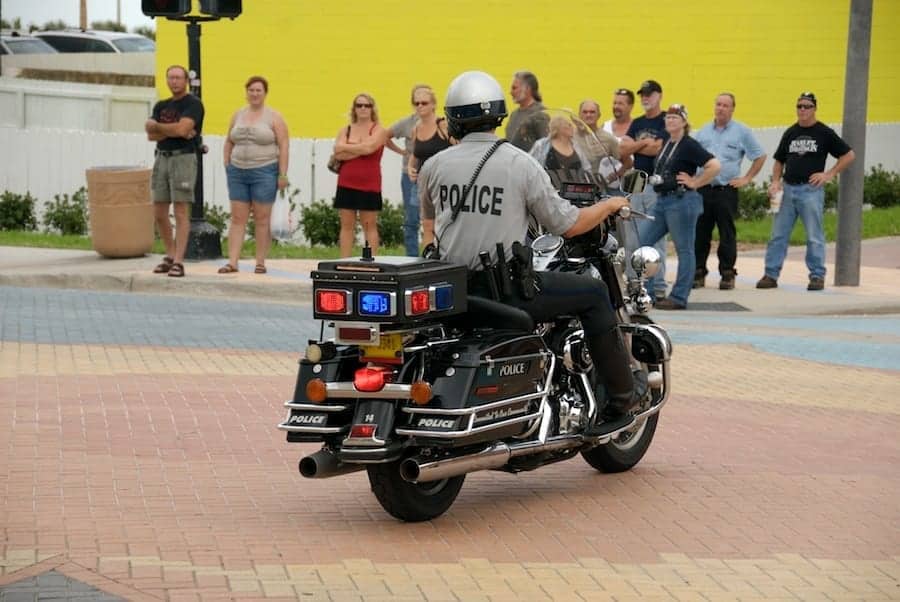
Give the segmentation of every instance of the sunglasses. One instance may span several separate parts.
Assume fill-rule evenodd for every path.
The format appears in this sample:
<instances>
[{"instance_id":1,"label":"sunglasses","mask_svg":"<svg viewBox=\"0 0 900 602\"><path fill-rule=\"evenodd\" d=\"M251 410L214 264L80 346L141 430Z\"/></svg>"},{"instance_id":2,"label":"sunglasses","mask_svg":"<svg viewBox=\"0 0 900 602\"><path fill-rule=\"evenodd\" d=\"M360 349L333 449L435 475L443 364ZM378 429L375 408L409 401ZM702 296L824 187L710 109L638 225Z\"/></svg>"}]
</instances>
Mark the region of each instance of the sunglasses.
<instances>
[{"instance_id":1,"label":"sunglasses","mask_svg":"<svg viewBox=\"0 0 900 602\"><path fill-rule=\"evenodd\" d=\"M355 103L355 107L358 108L369 108L369 109L373 108L373 104L371 103Z\"/></svg>"},{"instance_id":2,"label":"sunglasses","mask_svg":"<svg viewBox=\"0 0 900 602\"><path fill-rule=\"evenodd\" d=\"M797 104L796 107L798 109L802 109L807 110L815 108L815 105L807 104Z\"/></svg>"},{"instance_id":3,"label":"sunglasses","mask_svg":"<svg viewBox=\"0 0 900 602\"><path fill-rule=\"evenodd\" d=\"M426 106L431 104L431 102L429 101L415 101L413 104L416 106Z\"/></svg>"}]
</instances>

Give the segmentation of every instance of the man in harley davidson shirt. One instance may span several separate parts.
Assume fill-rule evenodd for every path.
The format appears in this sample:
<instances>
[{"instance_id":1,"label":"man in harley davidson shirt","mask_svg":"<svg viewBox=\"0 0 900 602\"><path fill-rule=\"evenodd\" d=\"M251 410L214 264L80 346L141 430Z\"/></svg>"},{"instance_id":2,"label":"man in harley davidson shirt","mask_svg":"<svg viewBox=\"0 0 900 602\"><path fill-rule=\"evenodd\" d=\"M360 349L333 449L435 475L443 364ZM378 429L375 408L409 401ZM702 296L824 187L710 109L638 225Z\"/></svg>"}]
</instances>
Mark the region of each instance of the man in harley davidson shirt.
<instances>
[{"instance_id":1,"label":"man in harley davidson shirt","mask_svg":"<svg viewBox=\"0 0 900 602\"><path fill-rule=\"evenodd\" d=\"M807 240L806 263L809 273L807 290L815 291L824 289L825 267L825 239L823 225L824 201L824 185L847 167L856 158L853 150L830 128L816 120L817 98L812 92L803 92L798 99L796 106L798 121L785 132L775 153L772 180L769 190L770 196L783 192L781 204L773 222L771 237L767 245L764 275L755 286L762 289L776 288L787 250L791 232L798 217L803 223ZM830 170L824 170L826 159L829 154L839 160Z\"/></svg>"},{"instance_id":2,"label":"man in harley davidson shirt","mask_svg":"<svg viewBox=\"0 0 900 602\"><path fill-rule=\"evenodd\" d=\"M478 254L486 250L496 262L496 243L502 243L507 262L512 261L511 248L513 242L524 240L530 213L550 232L569 237L589 231L629 202L623 197L615 197L586 208L577 208L557 194L547 174L533 157L510 143L501 144L485 162L485 156L498 139L494 132L506 114L502 90L493 78L482 72L466 72L454 80L449 89L445 106L451 129L458 128L460 143L433 156L418 174L420 201L425 212L434 214L436 243L443 260L467 265L474 277L471 293L489 297L487 288L477 276L484 276ZM635 384L630 359L617 324L606 286L601 280L571 273L541 272L538 276L539 290L528 300L517 291L502 302L521 308L537 321L549 321L562 314L578 314L584 328L588 348L600 378L607 388L610 400L605 410L608 419L621 417L646 395L646 375L640 372L642 381ZM474 107L483 107L490 104L496 112L481 121L454 120L454 116ZM480 162L484 164L467 196L463 192ZM486 97L480 104L470 99L486 89ZM455 107L456 98L464 98L473 104ZM456 219L452 219L453 209L463 203Z\"/></svg>"}]
</instances>

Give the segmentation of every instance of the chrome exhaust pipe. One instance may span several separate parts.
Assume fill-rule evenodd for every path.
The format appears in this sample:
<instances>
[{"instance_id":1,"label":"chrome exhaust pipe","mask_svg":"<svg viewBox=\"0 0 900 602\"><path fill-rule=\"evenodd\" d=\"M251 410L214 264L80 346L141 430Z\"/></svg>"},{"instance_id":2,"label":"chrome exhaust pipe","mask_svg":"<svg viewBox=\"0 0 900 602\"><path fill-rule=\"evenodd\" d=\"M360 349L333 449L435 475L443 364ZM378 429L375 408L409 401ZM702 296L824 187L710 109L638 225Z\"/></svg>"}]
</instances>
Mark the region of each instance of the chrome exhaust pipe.
<instances>
[{"instance_id":1,"label":"chrome exhaust pipe","mask_svg":"<svg viewBox=\"0 0 900 602\"><path fill-rule=\"evenodd\" d=\"M299 471L301 475L307 478L327 478L359 471L366 467L360 464L349 464L341 462L334 453L323 449L303 458L299 462Z\"/></svg>"},{"instance_id":2,"label":"chrome exhaust pipe","mask_svg":"<svg viewBox=\"0 0 900 602\"><path fill-rule=\"evenodd\" d=\"M500 442L477 453L427 462L414 457L404 460L400 466L401 477L408 482L417 483L436 481L472 472L499 468L507 464L510 458L551 451L557 451L581 446L585 443L580 436L563 436L550 439L545 443L535 441L509 445Z\"/></svg>"}]
</instances>

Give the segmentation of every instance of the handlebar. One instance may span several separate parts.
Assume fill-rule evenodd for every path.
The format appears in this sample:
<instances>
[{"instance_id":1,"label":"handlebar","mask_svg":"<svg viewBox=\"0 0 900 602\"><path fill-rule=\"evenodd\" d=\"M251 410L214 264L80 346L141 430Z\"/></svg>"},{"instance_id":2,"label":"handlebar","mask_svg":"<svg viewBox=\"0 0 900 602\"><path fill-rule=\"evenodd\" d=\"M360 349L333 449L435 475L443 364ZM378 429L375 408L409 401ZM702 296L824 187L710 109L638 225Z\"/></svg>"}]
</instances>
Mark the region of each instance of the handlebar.
<instances>
[{"instance_id":1,"label":"handlebar","mask_svg":"<svg viewBox=\"0 0 900 602\"><path fill-rule=\"evenodd\" d=\"M633 216L652 221L655 221L655 216L651 215L638 211L634 209L629 206L624 206L618 210L618 214L621 218L625 219L629 219Z\"/></svg>"}]
</instances>

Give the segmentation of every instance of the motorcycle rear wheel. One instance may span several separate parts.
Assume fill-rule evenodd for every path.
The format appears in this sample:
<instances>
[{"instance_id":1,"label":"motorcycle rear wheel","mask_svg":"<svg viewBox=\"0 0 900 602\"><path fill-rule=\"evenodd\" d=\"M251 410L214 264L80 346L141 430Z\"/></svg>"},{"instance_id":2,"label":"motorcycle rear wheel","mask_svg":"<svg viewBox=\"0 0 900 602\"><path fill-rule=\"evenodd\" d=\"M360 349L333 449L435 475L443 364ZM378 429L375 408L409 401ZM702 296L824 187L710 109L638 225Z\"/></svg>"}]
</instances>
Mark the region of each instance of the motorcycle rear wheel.
<instances>
[{"instance_id":1,"label":"motorcycle rear wheel","mask_svg":"<svg viewBox=\"0 0 900 602\"><path fill-rule=\"evenodd\" d=\"M582 452L582 456L593 468L605 473L617 473L629 470L639 463L648 449L653 439L658 421L659 413L650 416L634 429L624 432L608 443Z\"/></svg>"},{"instance_id":2,"label":"motorcycle rear wheel","mask_svg":"<svg viewBox=\"0 0 900 602\"><path fill-rule=\"evenodd\" d=\"M394 517L407 522L422 522L438 517L447 511L456 499L465 480L465 474L437 481L422 483L411 483L401 477L399 468L400 461L390 463L369 465L367 471L372 491L384 510Z\"/></svg>"}]
</instances>

